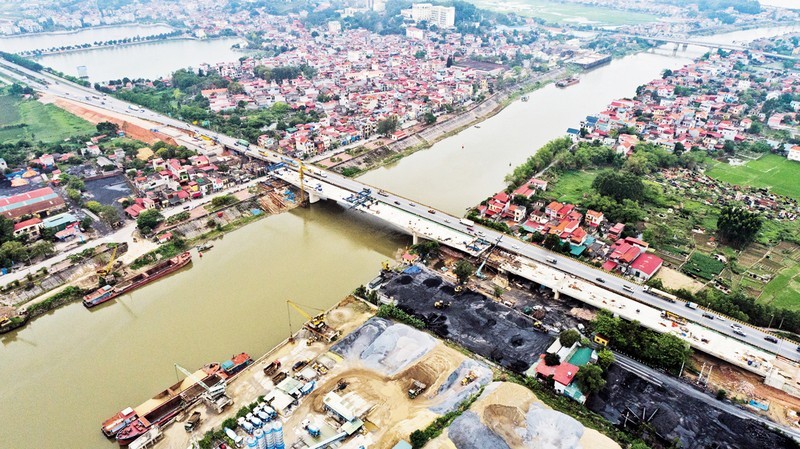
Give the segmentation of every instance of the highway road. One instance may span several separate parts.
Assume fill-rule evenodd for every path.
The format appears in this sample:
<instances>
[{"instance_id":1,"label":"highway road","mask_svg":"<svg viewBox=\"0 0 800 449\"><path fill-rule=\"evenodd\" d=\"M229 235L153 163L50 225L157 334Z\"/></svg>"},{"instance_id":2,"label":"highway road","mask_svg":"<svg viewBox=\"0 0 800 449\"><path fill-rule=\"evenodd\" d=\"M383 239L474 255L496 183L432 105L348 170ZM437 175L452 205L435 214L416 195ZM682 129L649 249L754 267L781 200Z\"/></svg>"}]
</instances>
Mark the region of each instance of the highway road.
<instances>
[{"instance_id":1,"label":"highway road","mask_svg":"<svg viewBox=\"0 0 800 449\"><path fill-rule=\"evenodd\" d=\"M355 193L360 192L365 188L372 188L374 199L393 206L411 214L471 236L477 235L490 242L494 242L503 237L498 246L506 252L519 255L584 279L610 291L633 299L647 305L669 311L723 334L764 350L800 362L800 349L794 343L781 339L775 344L764 339L771 334L747 325L740 331L743 335L735 333L732 320L713 313L714 319L703 317L703 310L689 309L683 301L671 303L646 293L640 285L627 281L616 275L591 267L573 259L487 228L465 226L459 218L388 192L377 196L377 188L338 174L315 168L304 174ZM100 108L205 135L232 149L258 159L273 162L289 161L286 167L297 171L297 162L293 162L286 156L251 145L247 147L238 144L235 138L204 129L114 98L105 96L90 88L86 88L48 74L30 71L0 59L0 74L17 79L42 92L82 102ZM8 66L35 79L45 79L48 84L42 84L8 70Z\"/></svg>"}]
</instances>

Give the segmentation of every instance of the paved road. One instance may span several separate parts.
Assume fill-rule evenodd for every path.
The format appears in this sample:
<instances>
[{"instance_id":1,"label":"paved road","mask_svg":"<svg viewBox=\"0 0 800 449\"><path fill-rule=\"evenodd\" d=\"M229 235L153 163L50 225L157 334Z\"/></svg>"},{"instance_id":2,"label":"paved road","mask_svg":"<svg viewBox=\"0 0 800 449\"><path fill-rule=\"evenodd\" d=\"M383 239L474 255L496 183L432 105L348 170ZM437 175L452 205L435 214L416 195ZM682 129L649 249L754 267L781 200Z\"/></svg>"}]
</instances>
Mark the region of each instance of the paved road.
<instances>
[{"instance_id":1,"label":"paved road","mask_svg":"<svg viewBox=\"0 0 800 449\"><path fill-rule=\"evenodd\" d=\"M642 287L631 283L615 275L589 266L570 258L527 243L490 229L468 226L460 222L458 218L391 193L387 192L374 198L419 217L468 235L478 235L488 241L494 242L503 237L498 246L504 250L553 267L591 282L608 290L660 309L667 310L718 332L769 352L778 354L795 361L800 361L800 354L795 344L782 340L775 344L764 339L770 334L753 327L744 327L744 335L736 334L731 322L715 314L715 319L703 318L703 311L687 308L685 302L670 303L644 292ZM251 146L240 145L235 138L201 128L111 97L104 97L92 89L83 87L45 73L33 72L0 59L0 72L26 83L35 89L66 98L70 98L104 109L206 135L232 149L258 159L271 162L285 161L290 169L297 170L297 162L277 153ZM353 179L316 168L306 173L323 181L355 193L369 187L376 193L375 188ZM11 67L33 78L33 80L8 71L2 66ZM47 81L46 86L34 80L43 78Z\"/></svg>"}]
</instances>

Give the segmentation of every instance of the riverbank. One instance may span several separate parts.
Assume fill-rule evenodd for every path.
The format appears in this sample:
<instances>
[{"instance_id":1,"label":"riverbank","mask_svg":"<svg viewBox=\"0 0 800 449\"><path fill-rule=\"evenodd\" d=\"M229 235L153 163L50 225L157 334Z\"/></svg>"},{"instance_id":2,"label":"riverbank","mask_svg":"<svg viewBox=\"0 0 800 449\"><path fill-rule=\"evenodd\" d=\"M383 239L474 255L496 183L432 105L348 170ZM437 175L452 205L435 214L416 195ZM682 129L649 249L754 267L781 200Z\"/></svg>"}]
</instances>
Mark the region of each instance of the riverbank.
<instances>
[{"instance_id":1,"label":"riverbank","mask_svg":"<svg viewBox=\"0 0 800 449\"><path fill-rule=\"evenodd\" d=\"M124 23L104 25L94 26L86 28L82 28L66 30L59 30L34 33L24 33L8 34L0 36L0 43L3 39L22 38L29 38L55 36L59 36L77 34L84 32L98 30L102 30L133 26L147 28L153 28L161 26L175 29L169 24L162 22L151 23L131 22Z\"/></svg>"},{"instance_id":2,"label":"riverbank","mask_svg":"<svg viewBox=\"0 0 800 449\"><path fill-rule=\"evenodd\" d=\"M18 55L36 60L43 57L76 52L89 51L105 48L111 48L174 40L202 40L194 36L179 35L185 31L179 30L169 33L165 33L169 36L163 37L156 37L160 35L153 35L141 37L139 40L133 40L129 42L118 42L110 43L102 42L96 45L95 43L87 44L82 44L88 46L69 46L69 48L60 49L55 51L49 51L45 49L37 49L16 53Z\"/></svg>"},{"instance_id":3,"label":"riverbank","mask_svg":"<svg viewBox=\"0 0 800 449\"><path fill-rule=\"evenodd\" d=\"M169 232L175 236L173 240L162 245L152 251L142 252L145 248L150 248L149 239L135 238L131 244L131 251L127 251L129 243L122 243L125 247L118 260L122 260L122 254L135 254L135 258L128 257L129 263L113 269L118 278L130 277L140 270L215 239L221 238L226 234L266 217L291 210L300 205L286 201L281 201L278 191L282 193L291 186L281 183L259 192L247 190L238 192L237 202L220 209L210 210L200 207L196 209L199 213L188 219L168 227L159 228L159 234ZM48 283L48 289L37 296L15 304L17 315L26 319L23 323L16 319L13 326L0 327L0 334L21 328L43 314L82 299L83 295L95 290L100 284L98 276L94 269L83 269L76 273L73 266L65 268L69 275L58 276L59 272L55 272L46 280L63 279L61 284ZM106 246L98 253L92 252L92 258L98 260L112 250ZM199 257L203 257L202 253L198 250ZM88 263L83 259L82 264Z\"/></svg>"},{"instance_id":4,"label":"riverbank","mask_svg":"<svg viewBox=\"0 0 800 449\"><path fill-rule=\"evenodd\" d=\"M351 177L357 177L371 170L394 163L418 151L429 148L438 142L442 140L455 135L490 118L503 111L503 109L521 97L543 87L561 77L568 75L572 72L562 66L541 76L532 78L500 93L495 94L469 110L449 118L441 123L423 128L403 139L392 143L382 145L371 150L364 151L363 147L357 147L352 150L357 156L341 162L334 161L335 156L316 162L321 167L334 170Z\"/></svg>"}]
</instances>

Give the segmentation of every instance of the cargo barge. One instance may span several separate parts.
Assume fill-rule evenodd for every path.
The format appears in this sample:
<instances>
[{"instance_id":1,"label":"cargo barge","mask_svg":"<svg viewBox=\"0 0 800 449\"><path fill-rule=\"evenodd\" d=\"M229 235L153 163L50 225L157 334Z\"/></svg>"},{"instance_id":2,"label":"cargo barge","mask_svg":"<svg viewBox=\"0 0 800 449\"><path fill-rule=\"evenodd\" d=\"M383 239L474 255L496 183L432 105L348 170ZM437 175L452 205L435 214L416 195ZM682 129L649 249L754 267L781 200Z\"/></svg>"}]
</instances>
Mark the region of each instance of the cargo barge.
<instances>
[{"instance_id":1,"label":"cargo barge","mask_svg":"<svg viewBox=\"0 0 800 449\"><path fill-rule=\"evenodd\" d=\"M556 82L556 86L560 88L563 88L571 86L579 83L580 79L576 77L572 76L574 77L570 77L562 79Z\"/></svg>"},{"instance_id":2,"label":"cargo barge","mask_svg":"<svg viewBox=\"0 0 800 449\"><path fill-rule=\"evenodd\" d=\"M182 268L191 262L191 254L187 251L157 265L143 272L126 279L114 286L106 285L84 296L83 305L88 308L94 307L117 297L121 295L132 291Z\"/></svg>"},{"instance_id":3,"label":"cargo barge","mask_svg":"<svg viewBox=\"0 0 800 449\"><path fill-rule=\"evenodd\" d=\"M212 363L155 395L155 396L136 407L127 407L102 423L101 430L107 437L116 439L120 446L125 447L155 426L162 428L169 423L182 411L190 407L198 401L208 389L226 382L231 376L220 364ZM206 388L200 385L197 379L201 379ZM245 354L247 360L252 364L252 359Z\"/></svg>"}]
</instances>

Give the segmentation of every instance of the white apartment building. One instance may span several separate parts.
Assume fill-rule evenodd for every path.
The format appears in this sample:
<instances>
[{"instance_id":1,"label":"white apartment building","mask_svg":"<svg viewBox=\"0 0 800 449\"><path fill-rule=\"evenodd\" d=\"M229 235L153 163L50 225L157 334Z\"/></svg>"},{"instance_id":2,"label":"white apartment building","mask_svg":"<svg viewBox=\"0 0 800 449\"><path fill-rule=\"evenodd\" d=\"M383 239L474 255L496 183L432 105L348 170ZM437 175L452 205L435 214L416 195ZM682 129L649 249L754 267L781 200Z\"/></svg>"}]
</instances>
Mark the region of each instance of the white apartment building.
<instances>
[{"instance_id":1,"label":"white apartment building","mask_svg":"<svg viewBox=\"0 0 800 449\"><path fill-rule=\"evenodd\" d=\"M455 7L436 6L430 3L414 3L411 9L400 11L403 16L411 19L416 22L427 21L429 25L435 25L440 28L450 28L454 26L455 22Z\"/></svg>"}]
</instances>

